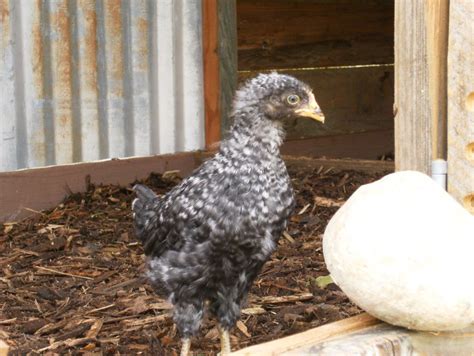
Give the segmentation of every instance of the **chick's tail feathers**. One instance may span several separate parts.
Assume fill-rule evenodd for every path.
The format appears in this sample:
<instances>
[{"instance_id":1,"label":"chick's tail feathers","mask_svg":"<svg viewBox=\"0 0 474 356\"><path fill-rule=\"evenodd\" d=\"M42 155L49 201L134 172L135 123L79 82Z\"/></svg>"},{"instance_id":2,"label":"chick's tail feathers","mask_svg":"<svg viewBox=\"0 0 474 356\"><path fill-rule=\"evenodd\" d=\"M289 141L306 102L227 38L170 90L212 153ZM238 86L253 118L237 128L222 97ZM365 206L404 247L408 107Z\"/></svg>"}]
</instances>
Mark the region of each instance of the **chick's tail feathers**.
<instances>
[{"instance_id":1,"label":"chick's tail feathers","mask_svg":"<svg viewBox=\"0 0 474 356\"><path fill-rule=\"evenodd\" d=\"M147 239L147 231L152 230L157 221L157 215L156 208L158 197L151 189L142 185L138 184L133 187L133 191L135 192L137 197L132 201L132 207L136 236L143 242Z\"/></svg>"},{"instance_id":2,"label":"chick's tail feathers","mask_svg":"<svg viewBox=\"0 0 474 356\"><path fill-rule=\"evenodd\" d=\"M158 196L149 188L145 186L140 184L136 184L133 188L133 191L136 193L137 197L132 203L132 209L135 213L140 211L143 207L145 202L146 203L153 202Z\"/></svg>"}]
</instances>

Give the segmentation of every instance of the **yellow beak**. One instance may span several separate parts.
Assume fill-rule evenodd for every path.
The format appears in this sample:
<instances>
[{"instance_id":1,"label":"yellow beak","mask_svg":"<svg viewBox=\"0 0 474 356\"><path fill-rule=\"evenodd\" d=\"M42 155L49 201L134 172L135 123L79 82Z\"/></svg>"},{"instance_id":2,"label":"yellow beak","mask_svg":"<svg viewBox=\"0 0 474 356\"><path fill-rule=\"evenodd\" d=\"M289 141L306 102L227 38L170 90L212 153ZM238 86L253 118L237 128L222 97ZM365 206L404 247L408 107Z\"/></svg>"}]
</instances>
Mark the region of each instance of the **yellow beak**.
<instances>
[{"instance_id":1,"label":"yellow beak","mask_svg":"<svg viewBox=\"0 0 474 356\"><path fill-rule=\"evenodd\" d=\"M307 106L307 107L302 108L295 111L296 114L300 116L307 117L313 119L322 123L324 123L325 119L324 115L321 109L317 103L313 94L311 92L309 95L309 102Z\"/></svg>"}]
</instances>

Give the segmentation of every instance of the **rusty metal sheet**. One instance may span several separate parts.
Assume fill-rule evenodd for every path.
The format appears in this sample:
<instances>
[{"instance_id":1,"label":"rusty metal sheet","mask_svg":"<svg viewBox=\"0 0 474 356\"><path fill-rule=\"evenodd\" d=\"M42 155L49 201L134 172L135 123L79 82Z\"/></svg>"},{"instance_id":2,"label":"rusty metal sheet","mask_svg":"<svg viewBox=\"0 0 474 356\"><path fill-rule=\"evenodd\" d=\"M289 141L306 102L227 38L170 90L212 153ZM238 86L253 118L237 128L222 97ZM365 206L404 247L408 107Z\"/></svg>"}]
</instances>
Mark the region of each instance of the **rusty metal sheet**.
<instances>
[{"instance_id":1,"label":"rusty metal sheet","mask_svg":"<svg viewBox=\"0 0 474 356\"><path fill-rule=\"evenodd\" d=\"M139 156L199 149L204 146L204 129L201 18L201 0L76 0L0 0L0 83L2 94L0 106L0 171L118 157Z\"/></svg>"}]
</instances>

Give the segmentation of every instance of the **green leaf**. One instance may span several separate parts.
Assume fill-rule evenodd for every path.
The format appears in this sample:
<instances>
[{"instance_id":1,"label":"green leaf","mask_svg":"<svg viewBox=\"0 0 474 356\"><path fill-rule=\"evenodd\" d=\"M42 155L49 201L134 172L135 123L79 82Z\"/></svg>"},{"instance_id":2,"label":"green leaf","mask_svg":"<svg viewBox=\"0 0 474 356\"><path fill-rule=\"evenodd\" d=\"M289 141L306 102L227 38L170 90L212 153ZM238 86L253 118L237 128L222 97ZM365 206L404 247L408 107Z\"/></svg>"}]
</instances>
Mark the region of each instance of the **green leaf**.
<instances>
[{"instance_id":1,"label":"green leaf","mask_svg":"<svg viewBox=\"0 0 474 356\"><path fill-rule=\"evenodd\" d=\"M323 289L329 285L330 284L334 283L334 282L329 274L325 276L320 276L315 279L315 282L318 287L322 289Z\"/></svg>"}]
</instances>

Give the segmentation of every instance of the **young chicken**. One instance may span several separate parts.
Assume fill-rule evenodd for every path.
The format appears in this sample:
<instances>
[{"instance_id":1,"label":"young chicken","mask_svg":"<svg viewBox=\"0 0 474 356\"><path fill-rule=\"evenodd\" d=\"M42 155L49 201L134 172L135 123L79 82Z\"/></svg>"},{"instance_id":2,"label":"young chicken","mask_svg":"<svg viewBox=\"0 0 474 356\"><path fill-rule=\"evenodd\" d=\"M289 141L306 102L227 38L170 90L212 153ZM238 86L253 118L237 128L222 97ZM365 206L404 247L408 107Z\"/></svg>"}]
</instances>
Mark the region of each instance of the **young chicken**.
<instances>
[{"instance_id":1,"label":"young chicken","mask_svg":"<svg viewBox=\"0 0 474 356\"><path fill-rule=\"evenodd\" d=\"M210 312L218 320L221 339L221 356L230 353L229 332L239 319L241 307L255 278L276 247L294 206L294 196L287 171L279 150L284 138L283 122L292 117L308 117L324 123L324 117L310 88L305 84L290 76L272 73L259 75L242 86L236 93L232 115L234 122L227 137L221 144L219 152L164 196L159 197L147 187L140 185L134 187L137 197L133 203L134 221L137 235L142 242L148 259L148 275L152 282L161 282L166 288L174 308L174 319L183 341L181 356L188 355L192 336L198 331L206 303Z\"/></svg>"}]
</instances>

